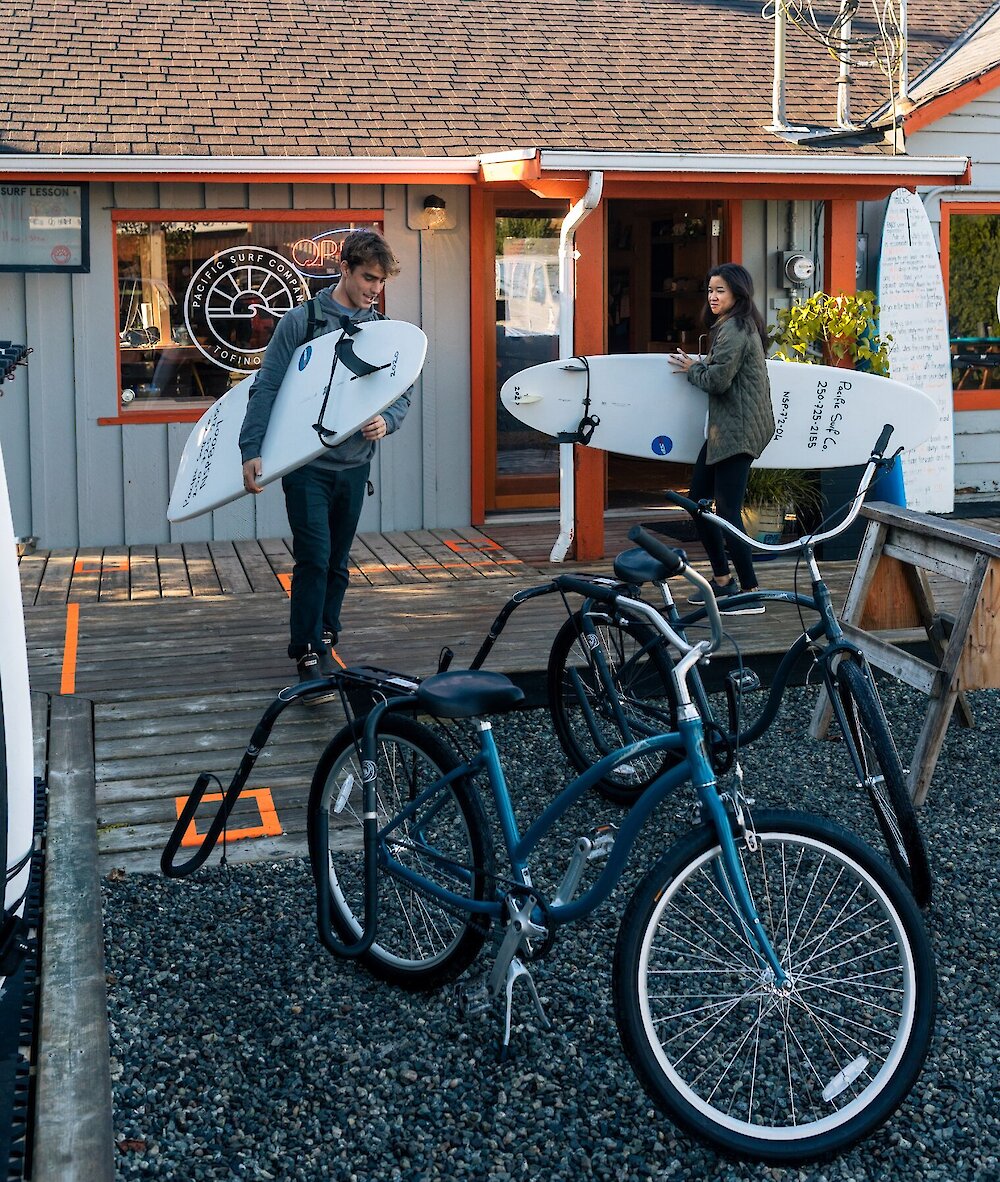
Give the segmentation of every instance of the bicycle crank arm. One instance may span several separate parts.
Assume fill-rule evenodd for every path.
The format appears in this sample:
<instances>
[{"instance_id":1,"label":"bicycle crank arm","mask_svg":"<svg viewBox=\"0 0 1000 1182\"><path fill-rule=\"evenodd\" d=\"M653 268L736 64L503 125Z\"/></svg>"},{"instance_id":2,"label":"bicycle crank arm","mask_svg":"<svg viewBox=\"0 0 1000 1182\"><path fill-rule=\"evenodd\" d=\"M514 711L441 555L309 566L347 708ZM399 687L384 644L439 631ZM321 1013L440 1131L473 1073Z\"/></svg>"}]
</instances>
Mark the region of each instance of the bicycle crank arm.
<instances>
[{"instance_id":1,"label":"bicycle crank arm","mask_svg":"<svg viewBox=\"0 0 1000 1182\"><path fill-rule=\"evenodd\" d=\"M511 899L507 898L507 906L511 913L506 928L506 932L487 982L487 987L491 997L498 997L511 964L519 953L526 948L529 940L533 938L543 939L547 933L545 928L533 922L531 915L538 905L538 901L532 896L528 896L520 907L515 909L515 905Z\"/></svg>"}]
</instances>

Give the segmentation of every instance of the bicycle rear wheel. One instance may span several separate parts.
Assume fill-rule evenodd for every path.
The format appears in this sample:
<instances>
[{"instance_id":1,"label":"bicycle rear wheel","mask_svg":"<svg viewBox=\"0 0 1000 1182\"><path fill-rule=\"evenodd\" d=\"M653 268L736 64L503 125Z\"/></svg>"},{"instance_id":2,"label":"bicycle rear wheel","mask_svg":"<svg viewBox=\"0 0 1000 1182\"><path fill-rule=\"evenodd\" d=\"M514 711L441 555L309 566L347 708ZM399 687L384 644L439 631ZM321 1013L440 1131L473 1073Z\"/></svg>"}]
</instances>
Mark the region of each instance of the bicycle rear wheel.
<instances>
[{"instance_id":1,"label":"bicycle rear wheel","mask_svg":"<svg viewBox=\"0 0 1000 1182\"><path fill-rule=\"evenodd\" d=\"M394 858L415 873L468 899L485 899L493 881L493 845L479 797L466 780L459 780L431 796L416 816L379 841L378 921L376 942L361 958L376 977L412 990L427 989L456 979L473 962L484 942L490 923L388 874L381 853L386 847ZM365 927L362 773L359 752L363 721L340 731L323 751L311 784L308 819L310 853L320 882L324 873L329 884L331 923L343 940L357 941ZM380 831L403 807L459 763L455 756L428 728L404 716L388 714L380 722L377 737L377 824ZM317 823L321 814L328 821L324 828Z\"/></svg>"},{"instance_id":2,"label":"bicycle rear wheel","mask_svg":"<svg viewBox=\"0 0 1000 1182\"><path fill-rule=\"evenodd\" d=\"M843 709L850 734L844 738L853 746L859 764L860 785L866 790L893 864L921 907L928 906L931 896L932 878L926 851L904 772L889 729L875 685L869 673L853 660L845 659L839 664L835 673L838 697Z\"/></svg>"},{"instance_id":3,"label":"bicycle rear wheel","mask_svg":"<svg viewBox=\"0 0 1000 1182\"><path fill-rule=\"evenodd\" d=\"M668 659L658 633L646 624L631 617L592 612L588 616L593 631L587 631L581 611L567 619L552 642L547 673L549 706L556 734L568 759L581 772L626 743L676 729L676 704ZM651 782L680 758L680 753L671 752L639 757L615 768L598 782L597 791L608 801L627 806L633 803ZM599 668L603 659L606 674Z\"/></svg>"},{"instance_id":4,"label":"bicycle rear wheel","mask_svg":"<svg viewBox=\"0 0 1000 1182\"><path fill-rule=\"evenodd\" d=\"M779 989L747 938L746 930L719 886L725 879L717 835L704 825L671 848L641 882L627 908L617 942L614 966L615 1012L624 1049L647 1093L681 1128L729 1155L788 1166L834 1155L879 1128L899 1106L915 1083L930 1044L936 1008L934 956L912 895L870 847L831 822L807 814L774 811L756 817L757 850L740 847L740 860L755 905L790 983Z\"/></svg>"}]
</instances>

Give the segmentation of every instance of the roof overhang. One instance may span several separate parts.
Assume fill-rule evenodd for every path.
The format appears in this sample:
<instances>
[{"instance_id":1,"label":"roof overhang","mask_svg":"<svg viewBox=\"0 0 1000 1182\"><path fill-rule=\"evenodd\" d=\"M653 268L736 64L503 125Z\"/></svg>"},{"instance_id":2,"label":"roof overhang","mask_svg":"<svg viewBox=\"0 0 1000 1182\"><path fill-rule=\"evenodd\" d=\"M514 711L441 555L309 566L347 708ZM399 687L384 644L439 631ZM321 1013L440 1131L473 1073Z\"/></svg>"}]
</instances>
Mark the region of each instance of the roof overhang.
<instances>
[{"instance_id":1,"label":"roof overhang","mask_svg":"<svg viewBox=\"0 0 1000 1182\"><path fill-rule=\"evenodd\" d=\"M971 183L971 162L967 156L950 157L820 152L743 154L610 152L525 150L480 156L482 179L487 184L518 184L548 196L579 186L592 171L604 173L605 195L649 195L653 186L669 183L672 190L689 185L702 190L710 183L716 195L729 197L748 196L770 197L793 194L804 198L855 193L861 199L902 186L965 185Z\"/></svg>"},{"instance_id":2,"label":"roof overhang","mask_svg":"<svg viewBox=\"0 0 1000 1182\"><path fill-rule=\"evenodd\" d=\"M544 196L575 197L594 171L605 174L605 195L661 196L665 183L676 194L688 187L702 195L707 184L719 197L777 197L793 195L806 199L833 195L871 197L905 185L965 185L971 182L971 164L967 157L927 157L904 155L797 152L746 154L563 151L527 149L460 157L272 156L194 156L0 153L0 178L25 181L57 179L64 181L155 179L161 181L213 181L402 184L440 183L522 186Z\"/></svg>"},{"instance_id":3,"label":"roof overhang","mask_svg":"<svg viewBox=\"0 0 1000 1182\"><path fill-rule=\"evenodd\" d=\"M479 156L452 157L210 156L192 156L0 153L0 177L12 180L33 180L58 178L64 181L151 179L166 181L230 180L248 182L299 181L317 183L429 183L436 180L469 185L476 183L480 170Z\"/></svg>"}]
</instances>

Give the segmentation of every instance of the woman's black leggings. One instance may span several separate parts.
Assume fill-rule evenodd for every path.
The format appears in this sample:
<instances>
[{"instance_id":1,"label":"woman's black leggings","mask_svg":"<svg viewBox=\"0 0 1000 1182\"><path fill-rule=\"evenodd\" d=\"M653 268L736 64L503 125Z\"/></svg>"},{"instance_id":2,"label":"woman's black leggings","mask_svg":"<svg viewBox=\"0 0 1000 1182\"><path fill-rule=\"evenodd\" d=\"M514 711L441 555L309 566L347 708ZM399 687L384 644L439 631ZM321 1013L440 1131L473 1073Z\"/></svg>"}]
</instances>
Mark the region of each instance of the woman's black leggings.
<instances>
[{"instance_id":1,"label":"woman's black leggings","mask_svg":"<svg viewBox=\"0 0 1000 1182\"><path fill-rule=\"evenodd\" d=\"M688 496L693 500L714 500L716 514L743 530L742 509L752 458L750 454L739 454L710 465L706 461L707 443L702 448L694 466ZM713 573L717 579L726 577L730 572L727 550L732 560L741 589L748 590L758 587L751 550L747 544L723 532L719 527L699 517L696 521L697 532L709 559Z\"/></svg>"}]
</instances>

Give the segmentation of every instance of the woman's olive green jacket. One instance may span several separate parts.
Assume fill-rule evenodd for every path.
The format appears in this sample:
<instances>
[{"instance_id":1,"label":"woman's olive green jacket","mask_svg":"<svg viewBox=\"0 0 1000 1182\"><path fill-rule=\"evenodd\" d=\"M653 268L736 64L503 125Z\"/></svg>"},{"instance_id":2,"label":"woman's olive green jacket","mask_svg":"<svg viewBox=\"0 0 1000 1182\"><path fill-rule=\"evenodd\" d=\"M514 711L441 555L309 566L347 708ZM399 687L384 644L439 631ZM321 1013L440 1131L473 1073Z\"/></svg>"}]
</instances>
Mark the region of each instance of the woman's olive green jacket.
<instances>
[{"instance_id":1,"label":"woman's olive green jacket","mask_svg":"<svg viewBox=\"0 0 1000 1182\"><path fill-rule=\"evenodd\" d=\"M760 336L753 324L724 319L718 328L706 359L694 362L686 373L688 381L709 394L706 462L714 464L738 454L748 454L757 459L772 437L775 429L765 355Z\"/></svg>"}]
</instances>

